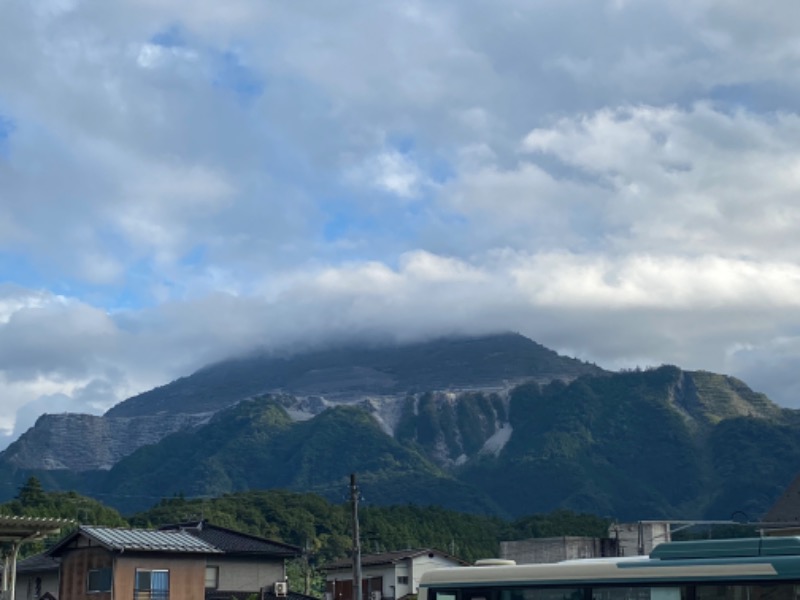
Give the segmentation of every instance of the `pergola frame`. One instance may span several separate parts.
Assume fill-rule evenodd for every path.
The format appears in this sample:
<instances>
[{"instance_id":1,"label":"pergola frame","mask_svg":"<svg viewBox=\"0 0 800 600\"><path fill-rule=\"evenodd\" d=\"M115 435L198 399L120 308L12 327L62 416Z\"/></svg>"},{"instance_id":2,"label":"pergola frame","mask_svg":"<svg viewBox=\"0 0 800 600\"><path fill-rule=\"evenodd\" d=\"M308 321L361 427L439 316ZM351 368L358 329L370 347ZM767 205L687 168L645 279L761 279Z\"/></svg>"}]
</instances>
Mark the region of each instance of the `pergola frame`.
<instances>
[{"instance_id":1,"label":"pergola frame","mask_svg":"<svg viewBox=\"0 0 800 600\"><path fill-rule=\"evenodd\" d=\"M16 568L19 551L23 544L41 539L48 536L57 534L65 527L74 523L68 519L28 517L0 515L0 543L3 547L0 553L3 568L2 585L0 589L0 600L14 600L16 584Z\"/></svg>"}]
</instances>

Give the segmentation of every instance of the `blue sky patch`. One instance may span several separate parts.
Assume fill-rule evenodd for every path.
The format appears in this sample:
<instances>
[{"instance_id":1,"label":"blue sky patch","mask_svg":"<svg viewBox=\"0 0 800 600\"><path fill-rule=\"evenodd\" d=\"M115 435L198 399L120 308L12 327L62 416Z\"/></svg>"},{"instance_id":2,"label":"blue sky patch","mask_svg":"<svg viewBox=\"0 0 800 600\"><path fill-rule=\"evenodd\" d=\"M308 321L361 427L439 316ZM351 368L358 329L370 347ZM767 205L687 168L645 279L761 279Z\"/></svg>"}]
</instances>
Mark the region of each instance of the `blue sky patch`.
<instances>
[{"instance_id":1,"label":"blue sky patch","mask_svg":"<svg viewBox=\"0 0 800 600\"><path fill-rule=\"evenodd\" d=\"M239 57L235 52L225 51L215 57L216 72L213 81L215 87L231 90L242 100L258 97L263 93L265 87L264 82L259 74L242 63Z\"/></svg>"},{"instance_id":2,"label":"blue sky patch","mask_svg":"<svg viewBox=\"0 0 800 600\"><path fill-rule=\"evenodd\" d=\"M8 140L16 128L14 121L0 114L0 156L4 156L7 157L9 151Z\"/></svg>"},{"instance_id":3,"label":"blue sky patch","mask_svg":"<svg viewBox=\"0 0 800 600\"><path fill-rule=\"evenodd\" d=\"M177 25L174 25L154 35L150 40L153 44L168 48L182 47L186 46L185 36L181 27Z\"/></svg>"},{"instance_id":4,"label":"blue sky patch","mask_svg":"<svg viewBox=\"0 0 800 600\"><path fill-rule=\"evenodd\" d=\"M207 261L208 257L207 252L207 247L202 244L195 246L181 258L180 264L187 267L195 267L204 265Z\"/></svg>"}]
</instances>

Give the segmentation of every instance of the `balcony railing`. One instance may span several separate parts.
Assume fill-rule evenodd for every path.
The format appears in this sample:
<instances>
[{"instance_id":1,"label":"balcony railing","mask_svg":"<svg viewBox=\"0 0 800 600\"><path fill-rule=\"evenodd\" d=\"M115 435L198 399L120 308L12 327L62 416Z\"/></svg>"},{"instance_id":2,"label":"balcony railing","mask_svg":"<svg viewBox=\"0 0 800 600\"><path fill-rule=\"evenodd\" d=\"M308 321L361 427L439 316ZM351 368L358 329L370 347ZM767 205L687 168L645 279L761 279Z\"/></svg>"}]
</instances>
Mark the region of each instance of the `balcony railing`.
<instances>
[{"instance_id":1,"label":"balcony railing","mask_svg":"<svg viewBox=\"0 0 800 600\"><path fill-rule=\"evenodd\" d=\"M133 600L169 600L169 590L135 590Z\"/></svg>"}]
</instances>

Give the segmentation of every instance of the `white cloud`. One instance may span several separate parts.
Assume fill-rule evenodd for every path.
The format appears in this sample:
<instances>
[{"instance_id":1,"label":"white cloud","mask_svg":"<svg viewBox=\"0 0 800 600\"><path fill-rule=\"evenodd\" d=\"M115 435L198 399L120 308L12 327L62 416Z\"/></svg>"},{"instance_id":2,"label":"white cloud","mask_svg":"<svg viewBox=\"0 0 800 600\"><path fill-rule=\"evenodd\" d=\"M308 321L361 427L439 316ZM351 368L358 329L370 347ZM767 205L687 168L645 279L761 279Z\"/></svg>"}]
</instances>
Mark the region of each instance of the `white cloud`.
<instances>
[{"instance_id":1,"label":"white cloud","mask_svg":"<svg viewBox=\"0 0 800 600\"><path fill-rule=\"evenodd\" d=\"M800 54L795 27L800 8L788 0L757 4L726 0L656 1L505 0L391 4L352 0L334 6L323 2L128 0L120 3L10 0L0 5L0 264L8 285L0 287L0 393L10 407L0 427L18 432L42 408L94 410L216 359L261 343L293 345L345 335L380 335L405 339L460 330L517 329L548 345L612 366L666 362L742 374L785 403L797 403L796 349L800 212L796 201L800 184ZM7 415L20 409L16 427Z\"/></svg>"},{"instance_id":2,"label":"white cloud","mask_svg":"<svg viewBox=\"0 0 800 600\"><path fill-rule=\"evenodd\" d=\"M387 150L369 158L357 167L349 171L347 179L358 185L367 185L404 199L413 199L421 193L421 188L426 184L425 177L422 171L409 156L393 150Z\"/></svg>"},{"instance_id":3,"label":"white cloud","mask_svg":"<svg viewBox=\"0 0 800 600\"><path fill-rule=\"evenodd\" d=\"M169 62L173 60L186 61L193 61L198 59L197 53L193 51L180 48L166 48L160 45L149 43L145 43L139 48L136 61L140 67L147 69L161 68L167 66Z\"/></svg>"}]
</instances>

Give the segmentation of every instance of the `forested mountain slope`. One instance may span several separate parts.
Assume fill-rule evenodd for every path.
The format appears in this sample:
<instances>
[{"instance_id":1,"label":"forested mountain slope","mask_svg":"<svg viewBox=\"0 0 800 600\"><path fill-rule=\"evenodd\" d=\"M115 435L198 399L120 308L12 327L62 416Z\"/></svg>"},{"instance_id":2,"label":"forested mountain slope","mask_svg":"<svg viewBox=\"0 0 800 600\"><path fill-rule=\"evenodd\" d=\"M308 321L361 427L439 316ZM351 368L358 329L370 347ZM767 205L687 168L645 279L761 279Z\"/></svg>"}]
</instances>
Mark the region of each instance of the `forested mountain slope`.
<instances>
[{"instance_id":1,"label":"forested mountain slope","mask_svg":"<svg viewBox=\"0 0 800 600\"><path fill-rule=\"evenodd\" d=\"M166 495L211 496L247 490L280 489L318 493L335 502L344 497L349 473L358 473L366 497L375 505L396 504L434 505L477 513L510 517L565 508L626 520L648 518L728 518L737 510L756 518L767 510L800 469L800 417L797 411L781 408L737 379L707 372L688 372L671 366L613 374L555 354L520 336L502 335L476 339L445 340L401 348L349 349L348 360L327 353L285 359L286 373L260 371L250 359L219 365L171 385L169 393L137 396L110 419L155 419L157 414L132 415L145 409L175 420L183 392L188 410L217 407L178 431L151 440L104 467L53 468L51 463L19 462L19 458L37 455L23 438L0 456L0 497L11 497L22 481L34 474L46 485L98 497L125 512L143 509ZM307 391L324 381L328 396L299 396L282 389L230 402L235 396L268 384ZM217 368L228 374L206 390L201 383ZM370 368L369 377L332 377L330 369L354 374ZM373 384L389 395L364 393ZM48 436L30 434L46 449Z\"/></svg>"}]
</instances>

